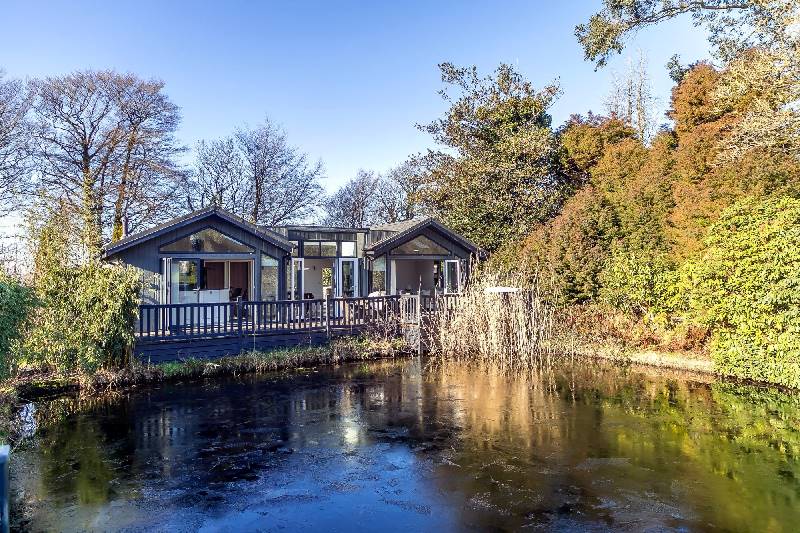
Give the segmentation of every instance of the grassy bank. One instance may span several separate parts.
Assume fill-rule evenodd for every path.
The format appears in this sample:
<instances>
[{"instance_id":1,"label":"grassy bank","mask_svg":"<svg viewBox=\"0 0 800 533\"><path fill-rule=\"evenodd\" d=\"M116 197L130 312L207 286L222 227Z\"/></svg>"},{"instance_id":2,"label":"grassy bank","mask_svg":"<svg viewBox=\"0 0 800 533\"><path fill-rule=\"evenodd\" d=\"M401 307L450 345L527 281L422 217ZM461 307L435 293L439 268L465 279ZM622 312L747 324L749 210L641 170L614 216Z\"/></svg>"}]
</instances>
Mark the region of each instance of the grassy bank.
<instances>
[{"instance_id":1,"label":"grassy bank","mask_svg":"<svg viewBox=\"0 0 800 533\"><path fill-rule=\"evenodd\" d=\"M137 362L128 367L119 369L101 369L91 374L77 374L67 375L51 373L40 370L31 370L19 373L15 378L5 381L0 389L4 402L21 400L28 401L54 395L75 392L90 394L99 394L147 384L219 376L229 376L270 372L321 365L398 356L406 353L402 341L395 339L377 339L365 337L341 337L326 345L314 346L307 345L261 352L255 351L213 359L202 359L188 358L176 361L150 365Z\"/></svg>"},{"instance_id":2,"label":"grassy bank","mask_svg":"<svg viewBox=\"0 0 800 533\"><path fill-rule=\"evenodd\" d=\"M403 356L409 354L404 343L398 339L361 336L339 338L326 345L314 346L306 345L263 352L255 351L213 359L199 359L189 358L177 361L150 365L138 363L123 369L107 370L101 369L91 374L58 374L41 370L27 369L0 384L0 442L15 442L22 433L21 421L17 415L20 405L27 402L47 399L62 400L68 395L76 396L82 404L100 401L145 385L176 382L209 378L294 370L341 363L376 360Z\"/></svg>"},{"instance_id":3,"label":"grassy bank","mask_svg":"<svg viewBox=\"0 0 800 533\"><path fill-rule=\"evenodd\" d=\"M590 350L576 352L575 356L609 361L613 363L627 365L631 364L676 370L680 370L710 375L723 376L716 371L713 361L707 355L682 352L663 352L651 350L633 351L620 351L613 348L596 347Z\"/></svg>"}]
</instances>

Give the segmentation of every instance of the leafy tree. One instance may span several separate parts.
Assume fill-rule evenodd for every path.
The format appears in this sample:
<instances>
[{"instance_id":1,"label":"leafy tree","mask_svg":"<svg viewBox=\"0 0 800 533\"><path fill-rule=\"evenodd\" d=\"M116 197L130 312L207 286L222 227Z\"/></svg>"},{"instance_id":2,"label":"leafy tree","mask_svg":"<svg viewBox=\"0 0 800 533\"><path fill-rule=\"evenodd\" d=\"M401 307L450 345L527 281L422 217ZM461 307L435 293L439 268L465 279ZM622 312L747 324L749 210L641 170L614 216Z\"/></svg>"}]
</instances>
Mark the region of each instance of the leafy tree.
<instances>
[{"instance_id":1,"label":"leafy tree","mask_svg":"<svg viewBox=\"0 0 800 533\"><path fill-rule=\"evenodd\" d=\"M583 47L586 60L595 61L598 67L604 66L612 54L622 50L626 38L638 30L684 14L691 14L696 24L707 28L717 56L727 68L715 96L721 107L735 101L746 104L738 108L739 119L726 147L726 155L739 159L744 158L753 147L783 154L800 155L800 112L795 104L800 98L800 37L797 31L800 8L795 0L695 0L685 1L667 0L603 0L603 8L586 23L576 27L576 36ZM681 69L673 70L678 76Z\"/></svg>"},{"instance_id":2,"label":"leafy tree","mask_svg":"<svg viewBox=\"0 0 800 533\"><path fill-rule=\"evenodd\" d=\"M583 175L584 186L572 197L565 202L560 214L532 233L518 251L519 262L530 264L539 271L545 270L566 302L581 302L595 299L600 295L607 269L612 267L622 254L642 258L665 254L669 248L666 233L666 218L672 207L672 166L674 143L671 134L662 134L656 137L649 149L638 140L635 131L616 118L590 116L587 120L574 116L560 132L562 144L562 163L569 173ZM623 301L607 293L605 300L617 302Z\"/></svg>"},{"instance_id":3,"label":"leafy tree","mask_svg":"<svg viewBox=\"0 0 800 533\"><path fill-rule=\"evenodd\" d=\"M558 147L548 111L560 91L554 83L538 91L509 65L501 65L493 76L479 77L476 67L460 69L446 62L440 66L443 81L448 87L441 93L450 106L445 116L424 127L446 150L429 154L426 161L430 168L421 196L426 208L487 250L496 250L504 243L523 237L538 224L555 214L565 194L564 176L557 172ZM452 97L448 89L456 90Z\"/></svg>"},{"instance_id":4,"label":"leafy tree","mask_svg":"<svg viewBox=\"0 0 800 533\"><path fill-rule=\"evenodd\" d=\"M16 350L14 345L23 336L24 326L36 302L33 291L0 269L0 378L7 378L13 373L16 362Z\"/></svg>"},{"instance_id":5,"label":"leafy tree","mask_svg":"<svg viewBox=\"0 0 800 533\"><path fill-rule=\"evenodd\" d=\"M599 298L614 307L638 318L649 314L653 315L662 313L668 310L670 297L673 291L675 265L666 254L655 249L628 247L623 242L613 247L599 277L601 286L599 293Z\"/></svg>"},{"instance_id":6,"label":"leafy tree","mask_svg":"<svg viewBox=\"0 0 800 533\"><path fill-rule=\"evenodd\" d=\"M580 115L573 115L559 131L559 140L563 148L561 156L561 166L573 175L573 182L578 183L584 183L588 181L592 167L596 165L603 156L607 146L617 143L627 138L634 138L636 132L617 117L608 118L601 115L590 114L585 118Z\"/></svg>"},{"instance_id":7,"label":"leafy tree","mask_svg":"<svg viewBox=\"0 0 800 533\"><path fill-rule=\"evenodd\" d=\"M31 228L34 239L35 272L33 284L38 306L31 315L20 349L21 360L27 363L47 367L60 373L93 372L99 368L119 367L129 362L135 340L134 327L139 305L140 275L134 268L90 262L85 264L77 264L70 260L72 245L70 238L71 217L68 208L52 211L51 216Z\"/></svg>"},{"instance_id":8,"label":"leafy tree","mask_svg":"<svg viewBox=\"0 0 800 533\"><path fill-rule=\"evenodd\" d=\"M722 108L715 95L725 74L706 63L700 63L685 74L681 82L673 89L670 115L674 122L676 145L674 154L676 180L673 186L675 206L669 215L670 232L677 258L688 258L702 248L704 235L721 211L745 195L796 194L800 191L800 177L797 159L791 155L776 153L765 148L751 148L749 158L738 160L720 157L742 119L734 102Z\"/></svg>"},{"instance_id":9,"label":"leafy tree","mask_svg":"<svg viewBox=\"0 0 800 533\"><path fill-rule=\"evenodd\" d=\"M582 302L595 298L600 287L599 277L604 267L611 244L619 235L619 223L615 211L604 196L589 184L566 201L560 214L533 232L523 243L519 255L522 265L544 274L547 280L567 303Z\"/></svg>"},{"instance_id":10,"label":"leafy tree","mask_svg":"<svg viewBox=\"0 0 800 533\"><path fill-rule=\"evenodd\" d=\"M710 40L716 47L723 58L732 58L743 50L768 43L780 31L776 26L792 11L793 1L786 0L603 0L603 8L591 17L587 23L578 25L575 29L575 34L583 48L586 59L595 62L598 67L605 66L612 54L621 52L628 37L639 30L682 15L691 15L696 25L704 25L710 32ZM741 32L748 25L754 29L749 32Z\"/></svg>"}]
</instances>

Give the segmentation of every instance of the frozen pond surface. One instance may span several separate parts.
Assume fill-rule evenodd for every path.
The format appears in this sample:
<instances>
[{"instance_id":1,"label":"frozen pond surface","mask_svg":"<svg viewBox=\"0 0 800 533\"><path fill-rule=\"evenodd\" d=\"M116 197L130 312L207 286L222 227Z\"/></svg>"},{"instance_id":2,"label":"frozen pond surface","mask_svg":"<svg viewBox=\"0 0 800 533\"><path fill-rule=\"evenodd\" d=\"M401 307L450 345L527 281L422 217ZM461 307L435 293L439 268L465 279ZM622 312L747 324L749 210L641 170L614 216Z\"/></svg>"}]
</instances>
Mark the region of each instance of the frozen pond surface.
<instances>
[{"instance_id":1,"label":"frozen pond surface","mask_svg":"<svg viewBox=\"0 0 800 533\"><path fill-rule=\"evenodd\" d=\"M420 360L378 362L278 375L167 385L77 407L75 400L65 399L35 405L39 428L35 437L14 453L12 465L12 517L16 529L39 531L258 531L310 529L332 531L458 531L468 530L645 531L796 531L800 523L800 400L797 396L741 385L703 383L691 378L600 366L564 367L545 377L532 373L510 377L496 371L455 364L432 366Z\"/></svg>"}]
</instances>

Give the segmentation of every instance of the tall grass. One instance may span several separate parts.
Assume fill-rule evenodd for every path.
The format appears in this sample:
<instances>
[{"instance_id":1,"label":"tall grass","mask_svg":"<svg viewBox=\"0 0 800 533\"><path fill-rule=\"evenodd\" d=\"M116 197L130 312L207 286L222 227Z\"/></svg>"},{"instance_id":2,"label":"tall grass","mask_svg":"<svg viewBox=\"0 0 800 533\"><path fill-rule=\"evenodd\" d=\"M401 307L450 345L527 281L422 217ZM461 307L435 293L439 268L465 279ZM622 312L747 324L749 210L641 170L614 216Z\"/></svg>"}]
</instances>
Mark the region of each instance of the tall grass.
<instances>
[{"instance_id":1,"label":"tall grass","mask_svg":"<svg viewBox=\"0 0 800 533\"><path fill-rule=\"evenodd\" d=\"M512 367L549 365L555 353L554 334L556 311L554 305L547 300L539 279L516 274L491 273L485 271L473 277L461 296L446 308L441 305L432 317L430 347L432 353L447 358L499 364ZM514 292L491 292L495 287L514 287Z\"/></svg>"}]
</instances>

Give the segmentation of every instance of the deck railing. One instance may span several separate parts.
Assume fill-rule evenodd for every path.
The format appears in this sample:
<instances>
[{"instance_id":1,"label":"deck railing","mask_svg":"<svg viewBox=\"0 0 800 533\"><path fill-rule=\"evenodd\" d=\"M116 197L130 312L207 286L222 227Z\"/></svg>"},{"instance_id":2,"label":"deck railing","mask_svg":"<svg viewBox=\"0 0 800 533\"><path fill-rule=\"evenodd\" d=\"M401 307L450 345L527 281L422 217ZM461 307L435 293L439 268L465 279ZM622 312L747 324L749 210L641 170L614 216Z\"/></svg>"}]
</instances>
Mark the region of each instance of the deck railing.
<instances>
[{"instance_id":1,"label":"deck railing","mask_svg":"<svg viewBox=\"0 0 800 533\"><path fill-rule=\"evenodd\" d=\"M226 337L321 330L333 330L363 327L380 321L387 322L399 319L403 313L400 307L421 304L417 296L414 304L407 303L411 298L399 296L381 296L375 297L340 298L277 301L241 301L218 303L159 304L141 304L136 333L138 338L151 340Z\"/></svg>"}]
</instances>

